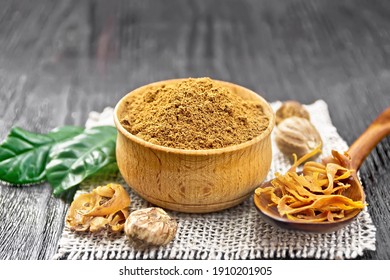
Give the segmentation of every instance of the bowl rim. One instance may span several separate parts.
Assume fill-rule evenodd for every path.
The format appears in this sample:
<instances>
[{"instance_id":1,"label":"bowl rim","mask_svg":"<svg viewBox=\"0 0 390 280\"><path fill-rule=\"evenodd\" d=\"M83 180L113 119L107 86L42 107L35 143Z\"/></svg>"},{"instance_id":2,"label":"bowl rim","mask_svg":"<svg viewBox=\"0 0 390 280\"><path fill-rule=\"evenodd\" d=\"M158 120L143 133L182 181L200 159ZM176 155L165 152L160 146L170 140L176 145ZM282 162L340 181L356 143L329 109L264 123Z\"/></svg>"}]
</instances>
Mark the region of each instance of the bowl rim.
<instances>
[{"instance_id":1,"label":"bowl rim","mask_svg":"<svg viewBox=\"0 0 390 280\"><path fill-rule=\"evenodd\" d=\"M216 149L201 149L197 150L193 149L185 149L175 148L154 144L132 134L123 127L119 121L118 114L119 109L128 96L129 96L135 92L147 87L156 86L163 83L169 83L182 81L189 78L178 78L176 79L170 79L153 82L136 88L124 95L117 103L114 109L114 122L118 131L127 138L145 147L162 152L185 155L206 155L226 153L241 150L253 145L261 141L270 135L275 125L275 114L270 104L261 96L255 92L247 88L237 84L220 80L212 79L214 81L228 86L229 87L237 87L245 91L254 96L266 107L267 115L270 119L267 128L262 133L250 140L239 144Z\"/></svg>"}]
</instances>

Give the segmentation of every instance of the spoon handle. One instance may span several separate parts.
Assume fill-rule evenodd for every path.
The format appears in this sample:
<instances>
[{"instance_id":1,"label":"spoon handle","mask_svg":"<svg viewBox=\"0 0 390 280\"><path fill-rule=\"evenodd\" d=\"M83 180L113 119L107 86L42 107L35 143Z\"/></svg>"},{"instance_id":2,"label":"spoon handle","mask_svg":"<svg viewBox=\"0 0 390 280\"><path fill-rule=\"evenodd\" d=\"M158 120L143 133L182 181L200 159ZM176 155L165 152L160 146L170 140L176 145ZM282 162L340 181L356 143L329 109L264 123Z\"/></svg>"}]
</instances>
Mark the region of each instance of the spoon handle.
<instances>
[{"instance_id":1,"label":"spoon handle","mask_svg":"<svg viewBox=\"0 0 390 280\"><path fill-rule=\"evenodd\" d=\"M370 153L373 148L385 137L390 134L390 107L388 107L374 120L366 130L349 148L348 152L351 157L352 161L352 169L358 170L365 159Z\"/></svg>"}]
</instances>

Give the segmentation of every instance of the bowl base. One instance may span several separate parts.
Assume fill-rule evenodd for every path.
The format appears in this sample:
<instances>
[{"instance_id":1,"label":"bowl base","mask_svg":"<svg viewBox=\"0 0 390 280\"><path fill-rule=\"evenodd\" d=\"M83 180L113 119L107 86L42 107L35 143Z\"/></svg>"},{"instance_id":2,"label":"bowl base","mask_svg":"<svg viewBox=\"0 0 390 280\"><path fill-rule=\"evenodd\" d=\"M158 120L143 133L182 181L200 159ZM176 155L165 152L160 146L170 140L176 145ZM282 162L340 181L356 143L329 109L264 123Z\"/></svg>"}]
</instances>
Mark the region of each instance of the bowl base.
<instances>
[{"instance_id":1,"label":"bowl base","mask_svg":"<svg viewBox=\"0 0 390 280\"><path fill-rule=\"evenodd\" d=\"M239 198L232 200L224 202L209 204L187 204L179 203L164 201L138 193L137 194L141 197L151 203L162 208L171 210L179 212L190 213L207 213L219 211L224 210L230 208L239 204L249 197L251 193Z\"/></svg>"}]
</instances>

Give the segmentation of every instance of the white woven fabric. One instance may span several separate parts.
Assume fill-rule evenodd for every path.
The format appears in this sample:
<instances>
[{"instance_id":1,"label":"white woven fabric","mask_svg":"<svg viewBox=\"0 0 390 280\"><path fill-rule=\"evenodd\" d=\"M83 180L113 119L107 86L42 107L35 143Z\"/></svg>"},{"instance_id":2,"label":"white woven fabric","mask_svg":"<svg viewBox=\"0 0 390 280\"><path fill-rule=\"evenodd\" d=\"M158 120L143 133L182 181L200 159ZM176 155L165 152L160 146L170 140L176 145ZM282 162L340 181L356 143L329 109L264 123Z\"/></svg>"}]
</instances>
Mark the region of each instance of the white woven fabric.
<instances>
[{"instance_id":1,"label":"white woven fabric","mask_svg":"<svg viewBox=\"0 0 390 280\"><path fill-rule=\"evenodd\" d=\"M155 247L143 249L137 249L131 246L124 234L100 233L102 234L78 233L72 232L65 225L54 259L261 259L274 258L349 259L362 255L364 250L375 250L375 229L368 211L364 209L354 222L342 229L332 233L322 234L306 233L283 230L272 226L263 221L253 203L253 196L237 206L220 212L205 214L190 214L166 211L178 221L178 229L175 239L165 247ZM323 156L329 155L332 149L344 151L348 148L346 143L338 134L336 128L332 125L327 105L324 101L320 100L306 106L311 115L312 122L318 129L323 139ZM284 172L289 168L290 163L285 156L278 151L277 147L273 144L273 160L271 169L266 180L271 179L275 171ZM112 123L112 109L107 108L104 114L92 112L86 126ZM152 206L128 188L132 200L131 210ZM89 189L97 186L91 183L87 183L82 187ZM108 181L115 180L125 185L124 181L119 176ZM272 104L274 109L281 105L279 101ZM105 183L100 180L99 184Z\"/></svg>"}]
</instances>

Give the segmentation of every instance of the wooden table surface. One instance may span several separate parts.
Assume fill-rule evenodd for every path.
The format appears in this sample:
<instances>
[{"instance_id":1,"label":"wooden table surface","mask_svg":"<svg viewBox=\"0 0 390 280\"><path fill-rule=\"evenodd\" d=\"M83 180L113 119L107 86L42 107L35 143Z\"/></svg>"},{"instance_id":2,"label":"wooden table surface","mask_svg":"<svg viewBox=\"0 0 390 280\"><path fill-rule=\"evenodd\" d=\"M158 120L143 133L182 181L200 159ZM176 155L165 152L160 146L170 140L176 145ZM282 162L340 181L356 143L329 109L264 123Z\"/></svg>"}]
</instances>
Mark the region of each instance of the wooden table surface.
<instances>
[{"instance_id":1,"label":"wooden table surface","mask_svg":"<svg viewBox=\"0 0 390 280\"><path fill-rule=\"evenodd\" d=\"M25 1L7 0L0 3L0 139L4 139L11 128L16 125L32 131L43 132L65 124L84 125L90 110L100 111L107 106L113 106L127 92L146 83L170 78L207 76L240 84L262 94L269 101L293 99L309 104L321 98L328 103L332 120L341 135L350 145L380 112L390 105L390 0L330 0L326 1L292 0L279 1L269 0L227 0L109 1L47 0ZM64 224L64 216L68 205L52 196L50 186L42 184L28 187L13 187L0 185L0 259L50 259L54 255ZM361 169L361 178L366 190L369 211L377 228L377 250L364 253L363 259L390 259L390 137L382 141L367 159Z\"/></svg>"}]
</instances>

